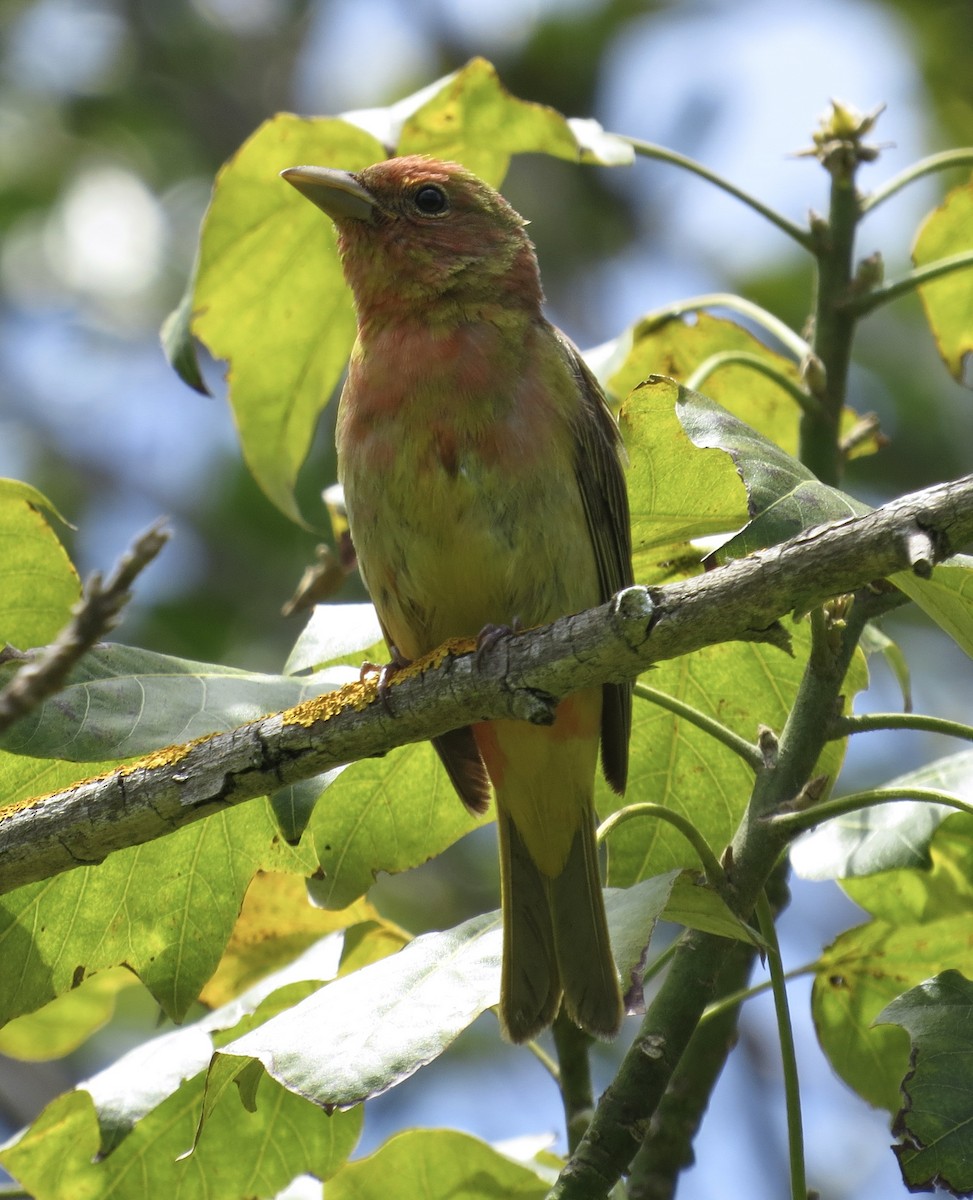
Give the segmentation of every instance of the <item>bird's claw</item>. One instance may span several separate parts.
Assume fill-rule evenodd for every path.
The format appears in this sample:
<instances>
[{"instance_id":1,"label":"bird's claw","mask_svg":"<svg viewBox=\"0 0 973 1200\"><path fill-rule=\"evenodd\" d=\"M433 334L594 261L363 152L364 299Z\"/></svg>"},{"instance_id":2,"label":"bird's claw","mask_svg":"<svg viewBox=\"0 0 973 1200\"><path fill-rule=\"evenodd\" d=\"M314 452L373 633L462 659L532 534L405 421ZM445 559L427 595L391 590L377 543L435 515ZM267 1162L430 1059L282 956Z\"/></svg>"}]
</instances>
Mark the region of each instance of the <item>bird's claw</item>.
<instances>
[{"instance_id":1,"label":"bird's claw","mask_svg":"<svg viewBox=\"0 0 973 1200\"><path fill-rule=\"evenodd\" d=\"M390 681L395 672L409 665L411 660L405 659L394 645L389 647L391 659L388 663L378 664L367 661L363 662L360 669L360 681L364 682L368 675L377 674L376 693L386 711L390 716L394 715L389 695Z\"/></svg>"},{"instance_id":2,"label":"bird's claw","mask_svg":"<svg viewBox=\"0 0 973 1200\"><path fill-rule=\"evenodd\" d=\"M477 636L474 657L475 664L479 668L481 664L483 655L488 653L502 638L519 633L522 627L520 619L516 616L509 625L499 625L489 624L483 627Z\"/></svg>"}]
</instances>

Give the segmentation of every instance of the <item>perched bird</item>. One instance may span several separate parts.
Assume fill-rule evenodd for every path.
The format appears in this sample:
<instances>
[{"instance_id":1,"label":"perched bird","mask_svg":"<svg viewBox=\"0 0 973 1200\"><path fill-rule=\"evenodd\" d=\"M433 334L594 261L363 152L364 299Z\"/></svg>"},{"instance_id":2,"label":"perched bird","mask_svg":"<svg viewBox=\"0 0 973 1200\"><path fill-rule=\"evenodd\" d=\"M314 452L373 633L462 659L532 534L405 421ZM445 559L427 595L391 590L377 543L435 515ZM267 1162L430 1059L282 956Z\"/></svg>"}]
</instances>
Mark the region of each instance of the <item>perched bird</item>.
<instances>
[{"instance_id":1,"label":"perched bird","mask_svg":"<svg viewBox=\"0 0 973 1200\"><path fill-rule=\"evenodd\" d=\"M411 661L453 637L473 637L495 627L539 625L605 601L632 580L630 528L618 430L599 386L571 342L544 318L537 258L523 219L496 191L458 164L413 156L388 159L355 174L312 166L289 167L281 175L334 221L345 276L354 296L359 328L337 419L338 465L359 565L394 658ZM504 933L500 1019L505 1037L522 1043L551 1023L562 1001L569 1017L590 1034L611 1038L619 1030L623 1009L607 931L596 846L593 789L600 741L604 776L619 794L626 780L631 707L631 687L611 684L577 692L561 700L551 726L508 720L477 723L433 740L460 798L475 813L486 810L492 783L496 798Z\"/></svg>"}]
</instances>

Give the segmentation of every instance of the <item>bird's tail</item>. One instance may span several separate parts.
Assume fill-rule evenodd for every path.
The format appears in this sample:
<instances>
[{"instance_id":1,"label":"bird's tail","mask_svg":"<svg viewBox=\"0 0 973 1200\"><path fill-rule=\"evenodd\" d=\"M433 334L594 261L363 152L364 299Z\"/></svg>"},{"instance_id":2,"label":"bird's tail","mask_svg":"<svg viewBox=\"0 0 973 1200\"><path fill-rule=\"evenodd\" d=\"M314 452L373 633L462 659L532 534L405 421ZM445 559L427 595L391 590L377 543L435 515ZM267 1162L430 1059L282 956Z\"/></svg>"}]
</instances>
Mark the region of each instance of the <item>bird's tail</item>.
<instances>
[{"instance_id":1,"label":"bird's tail","mask_svg":"<svg viewBox=\"0 0 973 1200\"><path fill-rule=\"evenodd\" d=\"M616 969L610 946L599 874L593 815L586 812L579 823L562 870L555 877L546 876L528 850L513 820L498 802L497 811L503 898L504 930L500 1015L503 1034L514 1043L529 1040L552 1022L562 1001L567 1014L583 1029L598 1037L612 1037L619 1031L623 1010Z\"/></svg>"}]
</instances>

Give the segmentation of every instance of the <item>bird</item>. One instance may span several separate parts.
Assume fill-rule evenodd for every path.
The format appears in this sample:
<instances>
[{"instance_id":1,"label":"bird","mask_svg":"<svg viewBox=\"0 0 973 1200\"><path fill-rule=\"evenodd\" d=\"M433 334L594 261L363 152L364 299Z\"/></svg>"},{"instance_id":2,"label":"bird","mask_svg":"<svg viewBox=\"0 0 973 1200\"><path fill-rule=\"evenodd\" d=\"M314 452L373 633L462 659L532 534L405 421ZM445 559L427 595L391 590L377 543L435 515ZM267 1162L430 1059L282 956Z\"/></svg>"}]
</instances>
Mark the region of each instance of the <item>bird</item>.
<instances>
[{"instance_id":1,"label":"bird","mask_svg":"<svg viewBox=\"0 0 973 1200\"><path fill-rule=\"evenodd\" d=\"M336 430L338 468L359 567L395 664L414 660L453 638L483 639L544 624L605 602L632 582L631 537L622 440L603 391L574 344L547 319L536 252L521 217L499 192L458 163L414 155L385 159L355 173L307 164L282 170L282 177L330 218L357 316L357 335L339 401ZM457 793L470 811L480 814L496 798L503 931L499 1015L502 1037L517 1044L531 1039L551 1024L560 1010L587 1034L610 1040L619 1030L625 1012L608 933L597 851L594 789L599 753L606 781L619 796L626 788L632 685L611 683L580 690L561 699L548 727L511 719L480 721L432 740Z\"/></svg>"}]
</instances>

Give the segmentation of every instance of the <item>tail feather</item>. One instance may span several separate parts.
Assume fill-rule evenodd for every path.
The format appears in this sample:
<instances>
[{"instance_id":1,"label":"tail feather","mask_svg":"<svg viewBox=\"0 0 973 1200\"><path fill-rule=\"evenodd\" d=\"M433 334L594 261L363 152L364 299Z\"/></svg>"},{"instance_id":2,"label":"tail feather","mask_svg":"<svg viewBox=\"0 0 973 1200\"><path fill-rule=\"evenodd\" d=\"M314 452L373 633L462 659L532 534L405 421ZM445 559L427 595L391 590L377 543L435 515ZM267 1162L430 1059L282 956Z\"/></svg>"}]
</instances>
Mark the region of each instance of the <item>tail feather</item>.
<instances>
[{"instance_id":1,"label":"tail feather","mask_svg":"<svg viewBox=\"0 0 973 1200\"><path fill-rule=\"evenodd\" d=\"M620 1027L623 1011L616 970L610 946L599 875L593 822L589 817L581 821L562 872L552 879L539 869L509 815L499 804L497 810L503 898L504 930L500 1015L503 1035L513 1042L529 1041L552 1022L562 1001L568 1014L580 1027L599 1038L614 1037Z\"/></svg>"},{"instance_id":2,"label":"tail feather","mask_svg":"<svg viewBox=\"0 0 973 1200\"><path fill-rule=\"evenodd\" d=\"M624 1014L615 964L611 949L599 873L594 824L591 819L582 819L563 870L550 884L551 909L557 960L563 989L565 1010L574 1022L589 1033L602 1038L611 1038L617 1034Z\"/></svg>"},{"instance_id":3,"label":"tail feather","mask_svg":"<svg viewBox=\"0 0 973 1200\"><path fill-rule=\"evenodd\" d=\"M502 909L504 922L500 1014L502 1032L507 1039L516 1043L527 1041L551 1024L557 1012L561 995L549 896L549 882L536 865L509 815L498 804L497 817L501 869Z\"/></svg>"}]
</instances>

